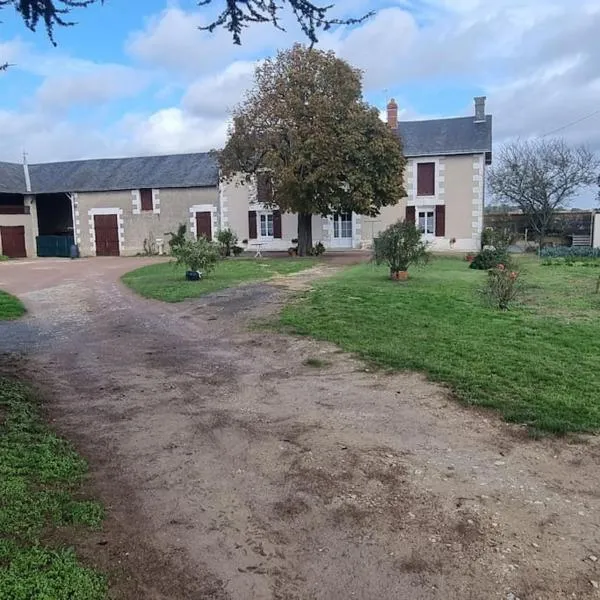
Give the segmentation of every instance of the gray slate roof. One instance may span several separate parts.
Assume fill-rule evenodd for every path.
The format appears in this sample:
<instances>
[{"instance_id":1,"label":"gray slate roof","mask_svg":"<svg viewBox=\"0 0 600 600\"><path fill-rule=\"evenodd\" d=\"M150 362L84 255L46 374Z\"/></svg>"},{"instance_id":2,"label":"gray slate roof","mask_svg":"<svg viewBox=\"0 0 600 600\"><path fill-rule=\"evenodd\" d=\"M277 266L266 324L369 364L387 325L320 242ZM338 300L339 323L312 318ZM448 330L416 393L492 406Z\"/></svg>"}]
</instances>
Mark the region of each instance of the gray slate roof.
<instances>
[{"instance_id":1,"label":"gray slate roof","mask_svg":"<svg viewBox=\"0 0 600 600\"><path fill-rule=\"evenodd\" d=\"M23 165L1 162L0 163L0 193L24 193L26 189L25 179Z\"/></svg>"},{"instance_id":2,"label":"gray slate roof","mask_svg":"<svg viewBox=\"0 0 600 600\"><path fill-rule=\"evenodd\" d=\"M32 193L84 192L128 190L143 188L167 188L210 187L218 185L218 165L216 156L211 153L196 153L173 155L110 159L98 159L38 164L29 165ZM0 162L0 191L26 191L22 165L14 165ZM20 190L3 190L4 186L15 185L20 183L13 177L4 182L3 165L7 165L6 173L11 173L18 168L21 174Z\"/></svg>"},{"instance_id":3,"label":"gray slate roof","mask_svg":"<svg viewBox=\"0 0 600 600\"><path fill-rule=\"evenodd\" d=\"M400 122L397 131L403 142L404 155L409 157L467 154L492 152L492 115L486 115L486 122L476 123L474 117L465 117L418 121L410 121Z\"/></svg>"}]
</instances>

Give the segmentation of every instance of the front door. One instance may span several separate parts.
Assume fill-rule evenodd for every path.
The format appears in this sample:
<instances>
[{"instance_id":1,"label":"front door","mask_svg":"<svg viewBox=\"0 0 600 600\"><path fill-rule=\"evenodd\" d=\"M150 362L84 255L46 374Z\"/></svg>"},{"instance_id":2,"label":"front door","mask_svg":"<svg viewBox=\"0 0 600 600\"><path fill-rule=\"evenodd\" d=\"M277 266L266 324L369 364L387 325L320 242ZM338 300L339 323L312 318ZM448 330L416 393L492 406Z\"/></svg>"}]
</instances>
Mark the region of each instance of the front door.
<instances>
[{"instance_id":1,"label":"front door","mask_svg":"<svg viewBox=\"0 0 600 600\"><path fill-rule=\"evenodd\" d=\"M417 220L417 224L425 239L429 241L433 240L435 236L435 213L433 209L423 209L418 211Z\"/></svg>"},{"instance_id":2,"label":"front door","mask_svg":"<svg viewBox=\"0 0 600 600\"><path fill-rule=\"evenodd\" d=\"M212 240L212 213L207 211L208 212L196 212L196 227L197 237L204 236L210 241Z\"/></svg>"},{"instance_id":3,"label":"front door","mask_svg":"<svg viewBox=\"0 0 600 600\"><path fill-rule=\"evenodd\" d=\"M95 233L96 256L120 256L118 218L116 214L109 214L107 215L94 215Z\"/></svg>"},{"instance_id":4,"label":"front door","mask_svg":"<svg viewBox=\"0 0 600 600\"><path fill-rule=\"evenodd\" d=\"M25 226L2 226L0 229L0 235L2 251L2 254L10 258L22 258L26 257L25 232Z\"/></svg>"},{"instance_id":5,"label":"front door","mask_svg":"<svg viewBox=\"0 0 600 600\"><path fill-rule=\"evenodd\" d=\"M352 213L341 213L331 217L333 228L332 245L333 247L348 248L352 247L353 238Z\"/></svg>"}]
</instances>

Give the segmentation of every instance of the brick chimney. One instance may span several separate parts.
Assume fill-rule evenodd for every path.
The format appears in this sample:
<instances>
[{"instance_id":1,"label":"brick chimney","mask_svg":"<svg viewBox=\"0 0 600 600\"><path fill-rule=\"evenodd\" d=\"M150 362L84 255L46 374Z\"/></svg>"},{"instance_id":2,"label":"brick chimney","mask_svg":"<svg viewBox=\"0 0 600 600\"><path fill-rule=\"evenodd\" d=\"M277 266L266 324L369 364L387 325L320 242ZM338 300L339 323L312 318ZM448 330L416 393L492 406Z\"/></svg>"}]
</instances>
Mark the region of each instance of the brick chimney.
<instances>
[{"instance_id":1,"label":"brick chimney","mask_svg":"<svg viewBox=\"0 0 600 600\"><path fill-rule=\"evenodd\" d=\"M485 107L486 99L485 95L481 97L474 97L475 107L475 123L481 123L486 122Z\"/></svg>"},{"instance_id":2,"label":"brick chimney","mask_svg":"<svg viewBox=\"0 0 600 600\"><path fill-rule=\"evenodd\" d=\"M398 105L394 99L392 98L387 105L387 122L390 128L394 129L398 129Z\"/></svg>"}]
</instances>

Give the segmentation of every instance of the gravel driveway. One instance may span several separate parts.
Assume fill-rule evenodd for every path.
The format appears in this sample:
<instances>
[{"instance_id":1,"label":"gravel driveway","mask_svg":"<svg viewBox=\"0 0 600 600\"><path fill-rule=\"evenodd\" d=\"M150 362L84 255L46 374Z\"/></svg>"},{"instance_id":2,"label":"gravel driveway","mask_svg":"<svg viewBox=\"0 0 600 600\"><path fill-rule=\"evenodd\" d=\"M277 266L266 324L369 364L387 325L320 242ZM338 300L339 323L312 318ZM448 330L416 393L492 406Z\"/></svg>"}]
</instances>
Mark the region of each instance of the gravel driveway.
<instances>
[{"instance_id":1,"label":"gravel driveway","mask_svg":"<svg viewBox=\"0 0 600 600\"><path fill-rule=\"evenodd\" d=\"M20 295L30 312L24 320L0 324L0 352L24 352L21 370L44 390L55 427L74 442L91 463L94 490L110 509L105 531L82 543L79 551L111 572L114 598L183 599L415 600L420 599L556 599L600 597L600 489L598 485L599 446L595 439L531 441L521 429L498 422L494 415L457 406L445 389L427 382L419 375L374 371L332 346L246 327L253 319L273 316L292 293L333 268L326 267L269 283L249 285L177 305L161 304L135 297L118 284L120 274L149 261L142 259L94 259L77 261L45 260L0 264L0 288ZM302 364L308 357L327 361L322 369Z\"/></svg>"}]
</instances>

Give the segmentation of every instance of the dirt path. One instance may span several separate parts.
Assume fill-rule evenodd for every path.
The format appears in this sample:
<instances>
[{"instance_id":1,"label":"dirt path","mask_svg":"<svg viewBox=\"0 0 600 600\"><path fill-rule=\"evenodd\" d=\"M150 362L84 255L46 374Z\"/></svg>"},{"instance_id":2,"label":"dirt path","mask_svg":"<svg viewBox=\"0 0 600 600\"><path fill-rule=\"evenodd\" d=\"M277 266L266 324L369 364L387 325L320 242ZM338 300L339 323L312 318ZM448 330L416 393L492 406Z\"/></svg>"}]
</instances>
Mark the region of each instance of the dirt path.
<instances>
[{"instance_id":1,"label":"dirt path","mask_svg":"<svg viewBox=\"0 0 600 600\"><path fill-rule=\"evenodd\" d=\"M22 272L0 270L0 287L19 293L33 313L26 321L0 325L0 351L30 349L26 370L51 394L50 411L59 430L71 438L91 461L95 487L111 511L106 531L82 548L91 558L113 570L117 564L115 597L154 599L297 599L301 600L532 599L600 598L600 490L598 482L600 451L597 441L529 441L519 428L504 425L491 415L459 407L444 390L415 375L376 373L330 345L246 328L253 318L273 315L293 291L326 271L218 293L199 301L174 306L134 298L116 282L118 275L132 267L129 262L90 261L73 265L58 263L46 284L34 275L41 263L21 267L36 284L29 284ZM303 365L303 360L313 357L329 363L322 369Z\"/></svg>"}]
</instances>

